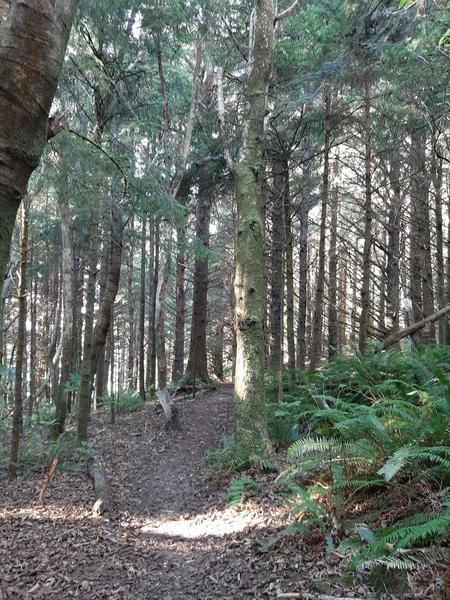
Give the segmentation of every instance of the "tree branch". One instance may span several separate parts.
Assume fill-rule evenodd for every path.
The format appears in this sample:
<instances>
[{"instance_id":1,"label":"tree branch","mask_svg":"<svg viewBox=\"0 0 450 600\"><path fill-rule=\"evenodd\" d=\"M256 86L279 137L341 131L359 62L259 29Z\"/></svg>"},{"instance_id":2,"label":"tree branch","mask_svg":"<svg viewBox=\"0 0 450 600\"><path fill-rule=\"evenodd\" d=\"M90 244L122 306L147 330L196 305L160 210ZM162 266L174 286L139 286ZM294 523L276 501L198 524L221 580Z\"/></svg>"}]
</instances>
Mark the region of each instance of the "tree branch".
<instances>
[{"instance_id":1,"label":"tree branch","mask_svg":"<svg viewBox=\"0 0 450 600\"><path fill-rule=\"evenodd\" d=\"M222 140L224 156L227 165L230 170L233 170L233 162L229 148L228 138L226 134L225 119L224 97L223 88L223 68L220 66L217 70L217 95L218 117L219 121L220 133Z\"/></svg>"},{"instance_id":2,"label":"tree branch","mask_svg":"<svg viewBox=\"0 0 450 600\"><path fill-rule=\"evenodd\" d=\"M293 4L277 15L275 19L275 23L289 16L293 13L297 6L299 2L299 0L294 0Z\"/></svg>"},{"instance_id":3,"label":"tree branch","mask_svg":"<svg viewBox=\"0 0 450 600\"><path fill-rule=\"evenodd\" d=\"M385 339L383 343L383 349L386 350L391 347L405 337L412 336L427 325L434 322L445 315L450 312L450 304L449 304L437 312L429 316L422 320L415 323L410 326L396 332L392 334Z\"/></svg>"}]
</instances>

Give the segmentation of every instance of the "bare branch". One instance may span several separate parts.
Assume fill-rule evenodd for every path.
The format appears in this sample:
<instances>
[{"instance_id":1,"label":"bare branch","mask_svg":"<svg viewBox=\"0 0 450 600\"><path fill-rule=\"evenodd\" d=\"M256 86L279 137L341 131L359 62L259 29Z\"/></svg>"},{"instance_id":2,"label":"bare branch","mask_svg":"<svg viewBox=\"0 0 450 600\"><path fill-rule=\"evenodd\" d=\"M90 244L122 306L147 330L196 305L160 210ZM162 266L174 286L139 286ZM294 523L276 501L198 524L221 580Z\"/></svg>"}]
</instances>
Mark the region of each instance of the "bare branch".
<instances>
[{"instance_id":1,"label":"bare branch","mask_svg":"<svg viewBox=\"0 0 450 600\"><path fill-rule=\"evenodd\" d=\"M277 15L275 19L275 23L278 21L282 20L284 18L288 17L293 13L297 6L299 2L299 0L294 0L293 4L283 11Z\"/></svg>"},{"instance_id":2,"label":"bare branch","mask_svg":"<svg viewBox=\"0 0 450 600\"><path fill-rule=\"evenodd\" d=\"M233 171L233 163L229 147L225 124L225 109L224 104L223 81L223 68L219 67L217 71L217 94L218 116L220 129L221 139L222 137L223 150L226 163L229 169Z\"/></svg>"}]
</instances>

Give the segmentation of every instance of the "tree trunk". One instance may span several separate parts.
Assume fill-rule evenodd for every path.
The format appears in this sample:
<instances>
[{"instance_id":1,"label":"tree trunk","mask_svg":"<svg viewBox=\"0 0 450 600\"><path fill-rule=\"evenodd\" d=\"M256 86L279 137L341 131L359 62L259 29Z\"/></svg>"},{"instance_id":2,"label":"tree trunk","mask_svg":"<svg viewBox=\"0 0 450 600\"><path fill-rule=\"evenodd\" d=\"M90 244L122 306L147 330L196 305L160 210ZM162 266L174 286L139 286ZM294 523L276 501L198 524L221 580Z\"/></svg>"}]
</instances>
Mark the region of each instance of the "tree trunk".
<instances>
[{"instance_id":1,"label":"tree trunk","mask_svg":"<svg viewBox=\"0 0 450 600\"><path fill-rule=\"evenodd\" d=\"M285 184L282 161L276 157L272 157L272 165L273 185L271 219L272 224L271 243L270 294L270 305L269 309L270 321L269 364L269 370L276 376L280 376L282 368L282 353L283 293L283 211L284 189Z\"/></svg>"},{"instance_id":2,"label":"tree trunk","mask_svg":"<svg viewBox=\"0 0 450 600\"><path fill-rule=\"evenodd\" d=\"M336 253L337 239L338 207L338 195L339 193L337 185L338 173L338 159L336 159L335 172L335 186L331 198L330 213L331 211L330 236L328 276L329 280L328 285L328 357L330 361L334 359L336 355L338 347L338 323L337 300L337 251Z\"/></svg>"},{"instance_id":3,"label":"tree trunk","mask_svg":"<svg viewBox=\"0 0 450 600\"><path fill-rule=\"evenodd\" d=\"M443 204L442 197L443 169L443 160L437 157L433 148L432 161L432 172L433 186L435 197L435 205L436 243L436 293L438 308L443 308L445 304L445 278L444 255L443 228L443 219L442 208ZM438 340L440 344L445 344L446 340L446 318L441 318L438 322Z\"/></svg>"},{"instance_id":4,"label":"tree trunk","mask_svg":"<svg viewBox=\"0 0 450 600\"><path fill-rule=\"evenodd\" d=\"M286 277L285 281L286 293L286 334L288 354L288 368L292 374L295 369L295 360L296 362L295 347L294 314L294 285L293 252L292 215L292 205L290 195L289 172L289 166L287 158L284 165L284 214L285 236L285 271Z\"/></svg>"},{"instance_id":5,"label":"tree trunk","mask_svg":"<svg viewBox=\"0 0 450 600\"><path fill-rule=\"evenodd\" d=\"M275 4L274 0L257 0L251 18L250 53L247 79L244 92L245 102L245 128L238 160L234 170L234 175L237 205L237 232L235 289L236 305L236 342L235 409L237 441L252 455L259 452L267 452L270 448L265 413L263 307L264 277L264 227L261 208L261 166L264 148L264 121L267 110L267 90L271 71L274 42Z\"/></svg>"},{"instance_id":6,"label":"tree trunk","mask_svg":"<svg viewBox=\"0 0 450 600\"><path fill-rule=\"evenodd\" d=\"M135 366L135 325L134 321L135 317L134 296L133 290L134 276L134 218L131 220L130 237L128 241L127 264L127 297L128 319L128 352L127 375L127 388L131 390L135 389L134 364Z\"/></svg>"},{"instance_id":7,"label":"tree trunk","mask_svg":"<svg viewBox=\"0 0 450 600\"><path fill-rule=\"evenodd\" d=\"M322 337L323 309L323 304L325 280L325 259L326 225L329 190L329 161L331 138L330 134L331 124L331 94L330 85L326 82L324 90L324 102L325 106L324 125L324 162L322 186L321 218L320 229L319 254L318 261L319 259L315 298L314 313L312 328L312 338L310 364L309 368L312 373L316 370L320 360Z\"/></svg>"},{"instance_id":8,"label":"tree trunk","mask_svg":"<svg viewBox=\"0 0 450 600\"><path fill-rule=\"evenodd\" d=\"M88 423L90 414L91 390L92 353L93 337L94 308L95 304L95 289L98 253L98 241L97 237L98 223L96 213L92 213L91 218L89 241L89 253L87 263L87 282L85 306L85 319L83 353L81 367L79 393L78 396L78 422L77 427L78 441L82 442L87 440Z\"/></svg>"},{"instance_id":9,"label":"tree trunk","mask_svg":"<svg viewBox=\"0 0 450 600\"><path fill-rule=\"evenodd\" d=\"M149 277L151 282L150 290L149 315L149 347L148 383L147 388L156 384L156 329L155 322L157 284L158 284L160 241L159 229L160 223L152 223L151 232L151 247L150 251L151 261L151 277Z\"/></svg>"},{"instance_id":10,"label":"tree trunk","mask_svg":"<svg viewBox=\"0 0 450 600\"><path fill-rule=\"evenodd\" d=\"M142 224L141 248L140 281L139 314L139 393L142 400L145 401L145 301L146 279L146 225L147 223L145 215Z\"/></svg>"},{"instance_id":11,"label":"tree trunk","mask_svg":"<svg viewBox=\"0 0 450 600\"><path fill-rule=\"evenodd\" d=\"M121 216L120 211L113 199L111 210L111 221L110 244L107 278L104 297L99 309L98 316L94 331L92 354L92 363L93 373L95 373L100 353L103 349L105 345L108 332L110 328L114 303L118 289L120 278L122 256L123 240L124 222Z\"/></svg>"},{"instance_id":12,"label":"tree trunk","mask_svg":"<svg viewBox=\"0 0 450 600\"><path fill-rule=\"evenodd\" d=\"M393 150L390 159L390 164L389 177L392 197L389 204L388 217L388 232L387 255L386 278L386 313L385 328L388 333L392 333L398 330L399 326L400 302L400 227L403 201L401 193L400 180L400 157L396 150Z\"/></svg>"},{"instance_id":13,"label":"tree trunk","mask_svg":"<svg viewBox=\"0 0 450 600\"><path fill-rule=\"evenodd\" d=\"M209 381L206 344L207 332L207 320L209 273L209 260L208 256L210 235L210 213L211 209L213 184L211 174L202 169L198 184L199 186L196 215L196 237L198 244L196 250L193 289L193 305L189 356L186 371L186 379L191 380L195 379L205 382Z\"/></svg>"},{"instance_id":14,"label":"tree trunk","mask_svg":"<svg viewBox=\"0 0 450 600\"><path fill-rule=\"evenodd\" d=\"M339 251L339 315L338 338L338 349L341 353L343 349L347 344L347 336L346 332L347 324L347 310L348 278L348 255L345 246L343 243Z\"/></svg>"},{"instance_id":15,"label":"tree trunk","mask_svg":"<svg viewBox=\"0 0 450 600\"><path fill-rule=\"evenodd\" d=\"M61 182L61 188L58 195L58 199L61 223L62 243L62 288L64 315L62 334L62 352L60 376L57 390L55 422L53 429L56 437L64 432L67 410L67 397L66 386L68 382L72 363L74 314L75 298L74 275L74 257L70 207L68 201L66 188L68 179L63 175Z\"/></svg>"},{"instance_id":16,"label":"tree trunk","mask_svg":"<svg viewBox=\"0 0 450 600\"><path fill-rule=\"evenodd\" d=\"M423 166L424 153L423 155L424 146L420 139L420 133L414 132L411 137L410 160L411 183L410 186L410 238L409 242L410 262L410 297L412 308L412 320L417 323L423 319L423 304L421 270L421 225L420 221L421 205L420 196L422 192L421 188L423 183L421 176L421 170Z\"/></svg>"},{"instance_id":17,"label":"tree trunk","mask_svg":"<svg viewBox=\"0 0 450 600\"><path fill-rule=\"evenodd\" d=\"M19 455L20 439L22 434L23 418L23 402L24 372L26 340L27 298L27 279L26 275L27 267L28 238L29 222L29 208L30 202L29 198L25 198L22 204L21 225L20 257L19 270L19 309L16 351L14 394L14 405L12 429L10 464L9 462L8 475L10 480L17 478L17 468Z\"/></svg>"},{"instance_id":18,"label":"tree trunk","mask_svg":"<svg viewBox=\"0 0 450 600\"><path fill-rule=\"evenodd\" d=\"M168 281L169 261L168 257L164 255L159 265L158 281L156 293L155 310L156 347L158 375L157 382L157 390L165 390L167 383L167 364L165 342L165 299Z\"/></svg>"},{"instance_id":19,"label":"tree trunk","mask_svg":"<svg viewBox=\"0 0 450 600\"><path fill-rule=\"evenodd\" d=\"M73 0L61 2L37 2L30 0L2 2L0 17L0 115L8 117L0 119L0 281L3 286L9 255L11 239L17 212L26 190L29 178L37 166L49 136L48 117L62 66L70 30L77 2Z\"/></svg>"},{"instance_id":20,"label":"tree trunk","mask_svg":"<svg viewBox=\"0 0 450 600\"><path fill-rule=\"evenodd\" d=\"M186 218L183 212L177 225L177 254L176 277L176 311L175 324L174 357L172 369L172 380L176 381L183 377L184 369L185 341L185 325L186 303L185 281L186 259L185 253L186 239ZM181 185L177 195L178 202L184 207L187 202L190 190L190 181L185 179Z\"/></svg>"},{"instance_id":21,"label":"tree trunk","mask_svg":"<svg viewBox=\"0 0 450 600\"><path fill-rule=\"evenodd\" d=\"M311 202L310 194L311 188L311 168L310 145L308 137L305 144L305 151L304 158L305 162L304 173L305 182L303 195L300 206L299 213L300 224L299 229L299 285L297 339L297 358L296 363L298 369L305 369L306 363L306 319L307 297L308 254L308 243L309 213Z\"/></svg>"},{"instance_id":22,"label":"tree trunk","mask_svg":"<svg viewBox=\"0 0 450 600\"><path fill-rule=\"evenodd\" d=\"M365 218L362 275L361 300L361 311L359 321L359 352L364 353L367 347L367 340L369 325L371 303L370 292L371 268L372 238L372 158L372 146L371 113L370 115L371 103L369 77L367 72L364 78L364 131L365 153L365 195L364 214Z\"/></svg>"},{"instance_id":23,"label":"tree trunk","mask_svg":"<svg viewBox=\"0 0 450 600\"><path fill-rule=\"evenodd\" d=\"M212 367L214 376L220 381L224 380L223 350L224 346L224 322L220 321L217 325L215 329L215 333L212 354Z\"/></svg>"}]
</instances>

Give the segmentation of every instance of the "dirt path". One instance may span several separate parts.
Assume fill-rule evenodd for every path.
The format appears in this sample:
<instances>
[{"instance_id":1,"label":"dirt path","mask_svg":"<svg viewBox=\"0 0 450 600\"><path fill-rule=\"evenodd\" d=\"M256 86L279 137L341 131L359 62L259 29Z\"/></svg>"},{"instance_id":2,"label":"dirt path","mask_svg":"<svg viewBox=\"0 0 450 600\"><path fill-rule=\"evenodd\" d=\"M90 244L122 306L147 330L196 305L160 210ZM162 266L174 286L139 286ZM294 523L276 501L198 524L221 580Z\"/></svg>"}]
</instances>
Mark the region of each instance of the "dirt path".
<instances>
[{"instance_id":1,"label":"dirt path","mask_svg":"<svg viewBox=\"0 0 450 600\"><path fill-rule=\"evenodd\" d=\"M88 600L105 599L205 600L214 599L277 598L281 592L291 592L306 600L319 598L324 594L334 596L347 595L367 599L367 589L356 582L345 585L340 577L342 562L338 557L326 556L321 540L292 537L282 539L271 552L261 552L261 544L283 529L287 512L267 483L275 476L260 477L261 492L238 507L228 508L221 494L228 480L212 481L204 463L207 450L219 446L223 435L232 431L231 388L224 387L180 404L181 432L165 432L162 426L163 417L155 407L147 406L131 414L119 416L114 429L105 424L105 417L96 419L93 429L95 446L106 463L114 507L107 517L92 517L92 486L83 473L58 472L49 490L44 508L36 505L37 492L44 478L43 474L33 475L10 486L3 482L0 492L0 598L61 599L74 597Z\"/></svg>"}]
</instances>

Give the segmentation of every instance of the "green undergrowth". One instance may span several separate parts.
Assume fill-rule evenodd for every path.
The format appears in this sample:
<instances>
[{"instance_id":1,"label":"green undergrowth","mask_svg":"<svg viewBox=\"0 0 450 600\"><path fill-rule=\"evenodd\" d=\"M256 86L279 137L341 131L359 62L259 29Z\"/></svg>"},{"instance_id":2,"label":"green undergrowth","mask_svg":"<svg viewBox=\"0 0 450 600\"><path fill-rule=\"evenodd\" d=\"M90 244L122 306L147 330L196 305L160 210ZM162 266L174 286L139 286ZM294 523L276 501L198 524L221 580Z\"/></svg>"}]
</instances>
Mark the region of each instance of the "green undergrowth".
<instances>
[{"instance_id":1,"label":"green undergrowth","mask_svg":"<svg viewBox=\"0 0 450 600\"><path fill-rule=\"evenodd\" d=\"M450 504L449 497L450 475L450 381L447 373L450 368L450 347L440 346L426 349L418 353L395 351L373 353L368 356L341 356L317 374L299 372L284 378L281 402L275 392L268 402L268 422L272 442L286 454L287 466L277 481L290 491L294 517L289 533L303 532L309 529L323 530L329 548L339 548L349 556L349 569L372 568L377 565L398 569L416 569L442 560L446 538L450 531Z\"/></svg>"}]
</instances>

